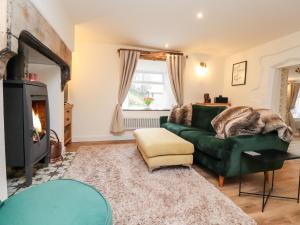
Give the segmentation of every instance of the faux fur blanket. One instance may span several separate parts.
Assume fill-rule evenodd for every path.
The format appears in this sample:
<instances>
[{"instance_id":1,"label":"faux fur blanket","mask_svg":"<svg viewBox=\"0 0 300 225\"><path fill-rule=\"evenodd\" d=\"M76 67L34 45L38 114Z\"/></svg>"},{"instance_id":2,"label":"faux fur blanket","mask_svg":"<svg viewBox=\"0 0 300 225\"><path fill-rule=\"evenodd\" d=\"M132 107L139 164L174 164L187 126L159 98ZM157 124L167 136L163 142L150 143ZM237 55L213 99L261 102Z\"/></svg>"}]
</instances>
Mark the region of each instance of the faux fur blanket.
<instances>
[{"instance_id":1,"label":"faux fur blanket","mask_svg":"<svg viewBox=\"0 0 300 225\"><path fill-rule=\"evenodd\" d=\"M232 107L225 110L213 119L211 123L217 134L216 136L223 139L227 137L236 136L262 134L268 133L273 131L277 131L279 138L286 142L290 142L292 137L292 129L283 121L279 115L275 113L268 109L254 109L250 107L244 106L237 107Z\"/></svg>"}]
</instances>

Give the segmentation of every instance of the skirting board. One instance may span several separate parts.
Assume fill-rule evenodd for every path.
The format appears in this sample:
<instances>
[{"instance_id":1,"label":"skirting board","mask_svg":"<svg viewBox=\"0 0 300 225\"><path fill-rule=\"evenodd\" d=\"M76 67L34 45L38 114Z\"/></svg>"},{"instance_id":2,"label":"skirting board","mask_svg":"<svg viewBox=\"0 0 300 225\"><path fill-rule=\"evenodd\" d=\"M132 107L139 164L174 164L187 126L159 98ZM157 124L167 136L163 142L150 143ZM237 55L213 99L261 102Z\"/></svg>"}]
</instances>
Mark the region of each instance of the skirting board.
<instances>
[{"instance_id":1,"label":"skirting board","mask_svg":"<svg viewBox=\"0 0 300 225\"><path fill-rule=\"evenodd\" d=\"M72 138L72 142L89 142L96 141L94 142L101 141L120 141L129 140L133 140L135 139L132 134L127 134L125 135L108 135L90 136L75 136Z\"/></svg>"}]
</instances>

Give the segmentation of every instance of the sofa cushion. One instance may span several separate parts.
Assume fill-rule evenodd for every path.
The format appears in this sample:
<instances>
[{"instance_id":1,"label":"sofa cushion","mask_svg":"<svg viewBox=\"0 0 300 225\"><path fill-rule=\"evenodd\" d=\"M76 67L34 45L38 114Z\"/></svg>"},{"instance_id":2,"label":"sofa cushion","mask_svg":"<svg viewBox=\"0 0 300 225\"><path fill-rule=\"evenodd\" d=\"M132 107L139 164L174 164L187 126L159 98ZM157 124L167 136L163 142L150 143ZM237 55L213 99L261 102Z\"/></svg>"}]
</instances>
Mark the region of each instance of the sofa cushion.
<instances>
[{"instance_id":1,"label":"sofa cushion","mask_svg":"<svg viewBox=\"0 0 300 225\"><path fill-rule=\"evenodd\" d=\"M219 114L227 108L224 106L209 106L193 105L192 125L192 127L194 127L206 130L212 132L214 132L214 130L211 124L211 121Z\"/></svg>"},{"instance_id":2,"label":"sofa cushion","mask_svg":"<svg viewBox=\"0 0 300 225\"><path fill-rule=\"evenodd\" d=\"M214 135L204 135L200 137L196 145L195 146L198 151L203 152L206 154L219 160L223 159L225 152L226 154L225 149L224 144L225 146L225 140L216 138Z\"/></svg>"},{"instance_id":3,"label":"sofa cushion","mask_svg":"<svg viewBox=\"0 0 300 225\"><path fill-rule=\"evenodd\" d=\"M204 136L214 136L215 134L211 132L203 130L199 130L201 129L197 130L188 130L188 131L186 130L182 131L180 135L182 138L194 144L195 145L196 145L203 135Z\"/></svg>"},{"instance_id":4,"label":"sofa cushion","mask_svg":"<svg viewBox=\"0 0 300 225\"><path fill-rule=\"evenodd\" d=\"M180 135L182 131L189 130L199 130L199 129L192 127L187 126L173 123L168 122L163 124L162 123L161 127L166 129L178 135Z\"/></svg>"}]
</instances>

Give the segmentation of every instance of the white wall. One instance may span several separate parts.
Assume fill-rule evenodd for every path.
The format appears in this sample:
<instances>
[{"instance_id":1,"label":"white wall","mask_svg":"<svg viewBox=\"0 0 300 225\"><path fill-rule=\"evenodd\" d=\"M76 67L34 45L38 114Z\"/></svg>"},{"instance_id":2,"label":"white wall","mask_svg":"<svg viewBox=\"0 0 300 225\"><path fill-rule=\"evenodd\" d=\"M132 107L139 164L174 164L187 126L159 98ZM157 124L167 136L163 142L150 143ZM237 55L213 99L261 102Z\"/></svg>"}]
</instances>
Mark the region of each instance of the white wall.
<instances>
[{"instance_id":1,"label":"white wall","mask_svg":"<svg viewBox=\"0 0 300 225\"><path fill-rule=\"evenodd\" d=\"M74 46L74 24L71 18L64 9L64 5L58 0L30 0L49 23L63 40L70 50L73 50Z\"/></svg>"},{"instance_id":2,"label":"white wall","mask_svg":"<svg viewBox=\"0 0 300 225\"><path fill-rule=\"evenodd\" d=\"M209 93L213 103L214 97L218 96L223 94L224 72L224 59L219 57L215 57L202 54L187 53L188 57L186 67L185 77L184 84L184 102L189 103L204 102L204 93ZM199 76L196 72L196 67L199 66L200 62L204 62L207 64L208 72L205 76Z\"/></svg>"},{"instance_id":3,"label":"white wall","mask_svg":"<svg viewBox=\"0 0 300 225\"><path fill-rule=\"evenodd\" d=\"M91 141L129 139L133 137L128 132L120 136L113 136L110 132L110 127L113 113L117 100L119 80L119 59L117 49L122 48L130 48L130 46L124 46L91 42L76 42L73 57L72 79L70 83L70 99L74 105L73 112L73 141ZM184 98L186 103L203 101L203 93L210 92L212 97L222 94L223 86L223 60L218 58L214 58L204 55L188 53L188 57L186 69ZM195 72L195 68L202 61L206 61L210 72L204 77L198 77ZM125 116L131 117L134 116L153 116L168 115L168 112L125 112Z\"/></svg>"},{"instance_id":4,"label":"white wall","mask_svg":"<svg viewBox=\"0 0 300 225\"><path fill-rule=\"evenodd\" d=\"M50 118L50 128L56 131L58 135L61 142L64 143L64 94L61 90L61 72L59 67L55 65L29 64L28 69L30 73L36 73L38 76L38 80L43 83L47 84L49 104Z\"/></svg>"},{"instance_id":5,"label":"white wall","mask_svg":"<svg viewBox=\"0 0 300 225\"><path fill-rule=\"evenodd\" d=\"M287 36L267 43L234 55L226 59L225 67L224 90L224 95L229 97L233 105L248 105L256 107L268 107L277 110L278 94L278 83L279 69L285 67L295 65L300 63L300 32L298 32ZM247 60L248 62L248 68L246 85L231 87L232 71L232 65L235 63Z\"/></svg>"},{"instance_id":6,"label":"white wall","mask_svg":"<svg viewBox=\"0 0 300 225\"><path fill-rule=\"evenodd\" d=\"M6 174L5 151L4 132L4 125L3 120L4 122L3 115L3 82L4 81L0 80L0 123L0 200L3 200L7 198L7 185Z\"/></svg>"}]
</instances>

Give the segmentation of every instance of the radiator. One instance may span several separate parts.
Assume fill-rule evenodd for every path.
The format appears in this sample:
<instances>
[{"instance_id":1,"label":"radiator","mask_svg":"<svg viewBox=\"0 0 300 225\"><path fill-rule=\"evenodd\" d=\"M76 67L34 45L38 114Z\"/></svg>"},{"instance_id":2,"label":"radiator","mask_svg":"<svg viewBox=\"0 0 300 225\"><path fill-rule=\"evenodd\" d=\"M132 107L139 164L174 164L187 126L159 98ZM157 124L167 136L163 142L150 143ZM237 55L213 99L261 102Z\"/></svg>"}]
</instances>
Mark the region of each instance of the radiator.
<instances>
[{"instance_id":1,"label":"radiator","mask_svg":"<svg viewBox=\"0 0 300 225\"><path fill-rule=\"evenodd\" d=\"M160 119L158 118L124 118L124 126L126 130L131 130L141 128L156 128L160 127Z\"/></svg>"}]
</instances>

